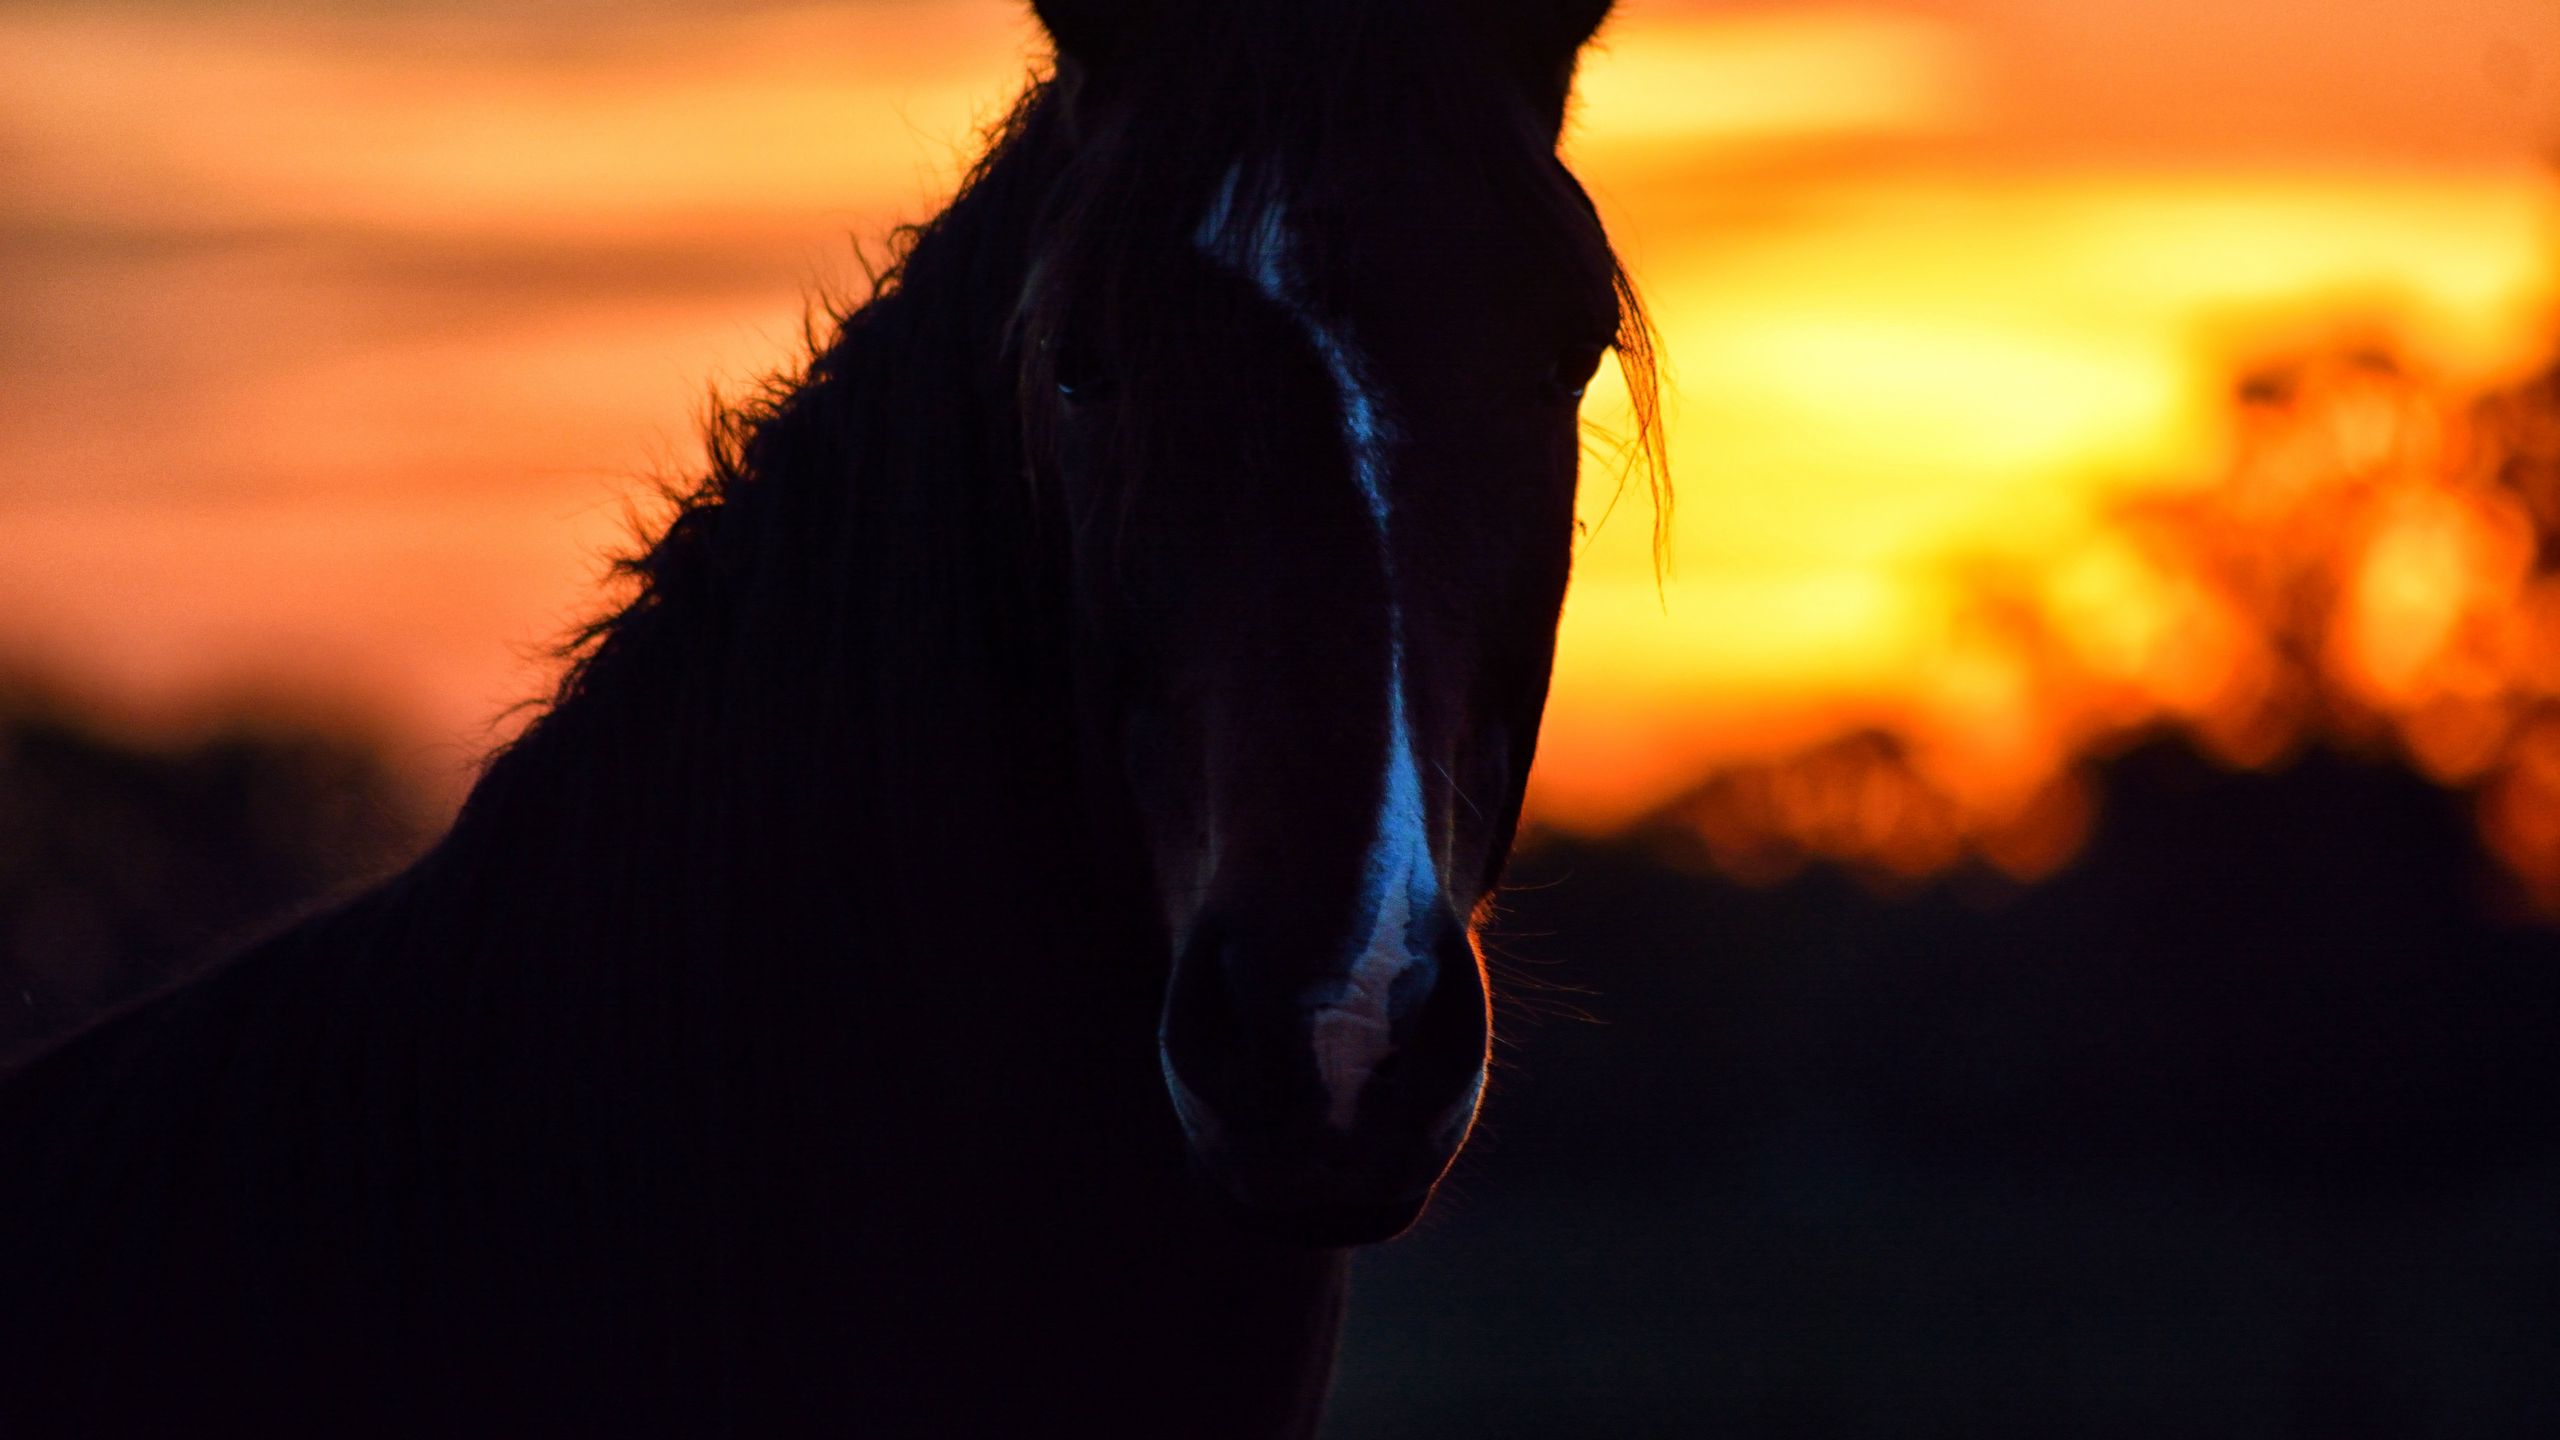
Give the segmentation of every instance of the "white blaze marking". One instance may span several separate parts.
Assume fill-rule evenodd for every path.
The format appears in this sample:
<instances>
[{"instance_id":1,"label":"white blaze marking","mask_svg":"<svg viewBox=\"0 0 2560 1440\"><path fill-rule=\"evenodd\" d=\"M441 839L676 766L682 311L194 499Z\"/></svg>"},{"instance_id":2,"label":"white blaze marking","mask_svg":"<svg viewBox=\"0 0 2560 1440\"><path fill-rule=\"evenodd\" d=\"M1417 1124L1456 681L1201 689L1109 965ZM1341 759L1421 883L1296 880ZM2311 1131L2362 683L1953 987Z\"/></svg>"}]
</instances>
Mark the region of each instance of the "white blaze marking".
<instances>
[{"instance_id":1,"label":"white blaze marking","mask_svg":"<svg viewBox=\"0 0 2560 1440\"><path fill-rule=\"evenodd\" d=\"M1430 957L1417 954L1412 930L1430 916L1439 891L1407 714L1401 610L1395 593L1386 454L1392 435L1366 377L1364 360L1351 340L1303 303L1290 272L1291 246L1284 205L1265 175L1254 180L1255 195L1239 196L1245 172L1240 165L1227 171L1194 236L1197 248L1253 282L1266 298L1296 320L1332 379L1341 407L1345 446L1375 528L1388 585L1389 669L1387 692L1388 740L1380 806L1365 867L1359 952L1345 981L1312 998L1312 1047L1329 1101L1327 1121L1338 1130L1352 1126L1361 1089L1391 1050L1390 996L1396 981Z\"/></svg>"}]
</instances>

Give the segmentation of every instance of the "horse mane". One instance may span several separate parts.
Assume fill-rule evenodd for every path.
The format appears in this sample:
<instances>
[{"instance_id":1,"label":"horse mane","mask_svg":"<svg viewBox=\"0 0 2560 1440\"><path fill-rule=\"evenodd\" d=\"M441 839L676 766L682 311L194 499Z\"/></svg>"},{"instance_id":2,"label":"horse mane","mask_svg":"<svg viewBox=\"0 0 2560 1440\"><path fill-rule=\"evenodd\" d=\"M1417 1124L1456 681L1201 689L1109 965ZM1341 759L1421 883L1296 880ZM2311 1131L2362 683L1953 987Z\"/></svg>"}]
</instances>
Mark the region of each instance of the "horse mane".
<instances>
[{"instance_id":1,"label":"horse mane","mask_svg":"<svg viewBox=\"0 0 2560 1440\"><path fill-rule=\"evenodd\" d=\"M924 784L955 777L920 760L976 714L1047 706L1060 639L1039 510L1028 497L1007 347L1013 289L1061 152L1053 83L1036 77L998 124L951 204L934 219L899 230L865 300L812 336L803 362L713 410L704 430L709 465L690 487L662 486L671 512L653 541L613 562L624 596L560 647L567 666L548 705L488 765L435 864L478 884L515 885L509 860L485 865L482 854L535 811L645 827L684 853L676 870L695 894L694 932L734 920L740 887L768 888L791 843L854 845L867 890L893 894L909 847L862 834L968 808ZM746 854L732 846L742 817L792 817ZM602 887L650 884L626 874ZM812 814L822 796L839 814Z\"/></svg>"},{"instance_id":2,"label":"horse mane","mask_svg":"<svg viewBox=\"0 0 2560 1440\"><path fill-rule=\"evenodd\" d=\"M1013 108L986 133L986 147L941 215L891 232L888 260L869 275L869 294L859 305L804 327L805 358L734 399L715 403L703 427L708 466L694 483L659 485L670 512L656 538L612 561L627 599L577 628L558 651L568 664L534 735L555 715L590 704L713 630L723 644L758 651L787 636L802 651L821 650L858 622L857 599L883 540L910 541L938 515L979 507L914 505L885 518L877 508L893 496L959 492L977 470L994 479L1020 468L1019 449L985 411L994 354L973 365L969 351L1001 331L1002 259L986 252L1018 242L1047 187L1037 170L1051 84L1035 76ZM893 517L903 528L886 536L871 522Z\"/></svg>"},{"instance_id":3,"label":"horse mane","mask_svg":"<svg viewBox=\"0 0 2560 1440\"><path fill-rule=\"evenodd\" d=\"M803 323L804 356L790 368L757 381L741 398L715 401L703 427L708 466L696 481L657 486L671 513L654 539L613 559L613 574L631 590L628 600L578 627L558 651L569 663L551 703L566 706L610 679L618 664L715 591L736 598L742 578L777 575L749 530L794 497L774 495L773 473L799 475L814 466L837 471L850 486L882 489L884 461L916 463L943 452L931 442L865 457L861 445L871 427L917 430L935 440L968 442L958 431L972 419L938 375L919 386L911 357L933 329L952 326L936 306L965 267L948 263L940 250L975 229L1000 229L1039 197L1020 152L1051 91L1048 80L1034 75L1012 108L985 132L982 154L965 175L953 203L932 220L899 226L889 234L886 263L867 266L868 295L858 304Z\"/></svg>"}]
</instances>

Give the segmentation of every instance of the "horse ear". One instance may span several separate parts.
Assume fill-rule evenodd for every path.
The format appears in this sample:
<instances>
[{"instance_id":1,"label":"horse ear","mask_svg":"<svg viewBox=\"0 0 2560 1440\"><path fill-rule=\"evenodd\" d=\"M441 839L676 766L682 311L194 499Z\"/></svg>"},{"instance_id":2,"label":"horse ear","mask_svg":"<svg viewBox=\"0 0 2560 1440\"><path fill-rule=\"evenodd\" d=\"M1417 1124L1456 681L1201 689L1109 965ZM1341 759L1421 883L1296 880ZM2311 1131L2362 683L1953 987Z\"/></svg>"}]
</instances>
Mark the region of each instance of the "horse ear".
<instances>
[{"instance_id":1,"label":"horse ear","mask_svg":"<svg viewBox=\"0 0 2560 1440\"><path fill-rule=\"evenodd\" d=\"M1532 100L1551 123L1560 128L1578 53L1597 31L1612 9L1613 0L1514 0L1495 9L1487 19L1495 45L1530 83Z\"/></svg>"},{"instance_id":2,"label":"horse ear","mask_svg":"<svg viewBox=\"0 0 2560 1440\"><path fill-rule=\"evenodd\" d=\"M1032 0L1032 8L1060 55L1090 66L1104 61L1124 46L1131 35L1143 29L1154 5L1148 0Z\"/></svg>"},{"instance_id":3,"label":"horse ear","mask_svg":"<svg viewBox=\"0 0 2560 1440\"><path fill-rule=\"evenodd\" d=\"M1552 27L1551 39L1563 46L1569 56L1594 36L1613 8L1614 0L1549 0L1546 4L1523 7L1529 13L1544 11Z\"/></svg>"}]
</instances>

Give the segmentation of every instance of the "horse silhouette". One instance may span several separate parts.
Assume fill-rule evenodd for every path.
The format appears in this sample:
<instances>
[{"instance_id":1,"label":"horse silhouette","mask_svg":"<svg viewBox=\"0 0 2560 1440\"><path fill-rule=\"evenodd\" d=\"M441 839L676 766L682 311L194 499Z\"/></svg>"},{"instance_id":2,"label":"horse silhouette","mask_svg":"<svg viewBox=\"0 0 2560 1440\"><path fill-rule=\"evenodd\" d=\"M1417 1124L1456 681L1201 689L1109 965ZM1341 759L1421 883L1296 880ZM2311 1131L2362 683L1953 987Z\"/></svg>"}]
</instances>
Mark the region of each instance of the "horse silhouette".
<instances>
[{"instance_id":1,"label":"horse silhouette","mask_svg":"<svg viewBox=\"0 0 2560 1440\"><path fill-rule=\"evenodd\" d=\"M1490 1010L1473 928L1508 851L1542 711L1571 548L1582 388L1612 346L1649 399L1647 331L1592 208L1554 154L1575 60L1606 0L1037 1L1056 51L959 191L798 376L714 422L711 471L630 572L634 598L587 632L549 709L491 761L449 834L410 869L51 1049L0 1093L0 1434L344 1433L1309 1435L1322 1412L1352 1247L1409 1226L1467 1135L1482 1093Z\"/></svg>"}]
</instances>

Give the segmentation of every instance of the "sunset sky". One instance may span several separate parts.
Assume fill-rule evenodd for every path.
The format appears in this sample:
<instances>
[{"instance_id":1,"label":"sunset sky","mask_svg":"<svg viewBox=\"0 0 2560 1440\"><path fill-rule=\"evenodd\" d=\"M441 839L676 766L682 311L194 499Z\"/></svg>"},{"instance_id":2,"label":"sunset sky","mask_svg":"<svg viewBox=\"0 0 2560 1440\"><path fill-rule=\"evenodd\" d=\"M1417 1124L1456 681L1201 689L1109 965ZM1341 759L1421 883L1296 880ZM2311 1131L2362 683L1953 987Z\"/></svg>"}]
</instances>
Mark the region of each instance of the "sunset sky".
<instances>
[{"instance_id":1,"label":"sunset sky","mask_svg":"<svg viewBox=\"0 0 2560 1440\"><path fill-rule=\"evenodd\" d=\"M1037 57L1037 33L1013 0L866 0L808 9L743 3L116 3L0 7L0 668L23 668L155 727L249 697L373 725L436 778L458 785L508 704L541 691L540 649L593 607L601 553L623 541L649 475L686 472L705 395L788 360L808 295L858 289L854 244L929 213ZM2201 486L2228 466L2233 377L2269 357L2344 340L2384 339L2445 385L2493 384L2548 355L2560 286L2560 7L2545 1L1962 0L1848 7L1626 0L1586 71L1568 147L1647 292L1667 344L1677 505L1668 582L1657 583L1642 496L1613 499L1605 463L1586 472L1585 512L1608 515L1581 557L1534 800L1551 822L1605 825L1710 770L1876 723L1975 758L1992 789L2035 747L2021 689L1962 634L1963 578L1987 564L2102 578L2100 520L2129 491ZM2095 613L2154 603L2096 579Z\"/></svg>"}]
</instances>

